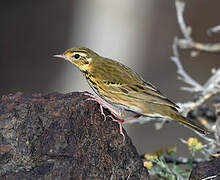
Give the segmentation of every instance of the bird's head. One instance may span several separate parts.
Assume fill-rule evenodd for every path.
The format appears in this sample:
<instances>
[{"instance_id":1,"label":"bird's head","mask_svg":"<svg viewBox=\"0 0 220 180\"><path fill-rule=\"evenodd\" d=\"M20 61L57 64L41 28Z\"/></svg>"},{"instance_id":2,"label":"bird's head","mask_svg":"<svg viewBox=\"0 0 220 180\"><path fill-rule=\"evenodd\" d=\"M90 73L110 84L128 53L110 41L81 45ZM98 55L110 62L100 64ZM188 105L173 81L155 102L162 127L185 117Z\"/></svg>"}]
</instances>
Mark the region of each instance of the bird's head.
<instances>
[{"instance_id":1,"label":"bird's head","mask_svg":"<svg viewBox=\"0 0 220 180\"><path fill-rule=\"evenodd\" d=\"M69 49L62 54L60 55L54 55L54 57L59 57L64 59L70 62L75 65L82 71L83 71L87 70L89 65L93 59L99 56L98 54L97 54L93 51L87 48L83 47L76 48L74 47Z\"/></svg>"}]
</instances>

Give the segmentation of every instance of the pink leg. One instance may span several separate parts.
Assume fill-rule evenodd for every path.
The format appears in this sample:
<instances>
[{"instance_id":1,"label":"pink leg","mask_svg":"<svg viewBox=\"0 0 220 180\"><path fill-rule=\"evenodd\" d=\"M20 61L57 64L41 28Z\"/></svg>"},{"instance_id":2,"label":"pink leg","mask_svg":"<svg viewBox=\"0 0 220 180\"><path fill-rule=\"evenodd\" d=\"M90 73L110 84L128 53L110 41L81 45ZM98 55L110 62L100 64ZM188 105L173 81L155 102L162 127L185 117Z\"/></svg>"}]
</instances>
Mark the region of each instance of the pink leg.
<instances>
[{"instance_id":1,"label":"pink leg","mask_svg":"<svg viewBox=\"0 0 220 180\"><path fill-rule=\"evenodd\" d=\"M119 124L119 127L120 133L123 137L123 143L125 140L125 134L124 136L122 125L124 121L123 119L119 119L118 117L114 117L111 115L108 116L111 118L111 119Z\"/></svg>"},{"instance_id":2,"label":"pink leg","mask_svg":"<svg viewBox=\"0 0 220 180\"><path fill-rule=\"evenodd\" d=\"M121 115L121 112L116 110L111 106L107 103L103 101L99 98L94 96L94 95L88 93L84 93L84 95L86 95L90 97L91 98L86 99L89 100L95 101L99 103L100 107L101 114L105 117L104 111L103 108L104 107L108 109L109 109L109 110L113 116L118 117L122 116Z\"/></svg>"},{"instance_id":3,"label":"pink leg","mask_svg":"<svg viewBox=\"0 0 220 180\"><path fill-rule=\"evenodd\" d=\"M99 102L101 101L98 101L98 97L97 99L93 98L87 98L89 99L85 99L89 101L90 100L98 102L98 103L100 107L100 111L101 113L104 117L104 122L106 119L106 117L103 109L103 105Z\"/></svg>"},{"instance_id":4,"label":"pink leg","mask_svg":"<svg viewBox=\"0 0 220 180\"><path fill-rule=\"evenodd\" d=\"M123 132L122 124L126 121L137 118L138 118L142 115L137 114L132 116L130 116L124 119L120 119L119 117L121 117L123 115L122 112L118 111L113 108L107 103L103 101L99 98L98 98L93 95L89 93L84 93L84 95L91 97L86 100L90 100L98 102L100 106L100 111L103 116L104 116L104 117L106 121L106 117L104 113L103 107L108 108L112 115L107 115L112 118L112 120L118 123L119 125L120 133L123 137L123 143L125 140L125 136Z\"/></svg>"},{"instance_id":5,"label":"pink leg","mask_svg":"<svg viewBox=\"0 0 220 180\"><path fill-rule=\"evenodd\" d=\"M117 122L119 125L120 133L123 137L123 143L125 140L125 136L123 132L122 124L126 121L137 118L138 118L142 115L137 114L136 115L130 116L124 119L120 119L116 117L114 119L114 117L110 115L110 117L111 117L113 121Z\"/></svg>"}]
</instances>

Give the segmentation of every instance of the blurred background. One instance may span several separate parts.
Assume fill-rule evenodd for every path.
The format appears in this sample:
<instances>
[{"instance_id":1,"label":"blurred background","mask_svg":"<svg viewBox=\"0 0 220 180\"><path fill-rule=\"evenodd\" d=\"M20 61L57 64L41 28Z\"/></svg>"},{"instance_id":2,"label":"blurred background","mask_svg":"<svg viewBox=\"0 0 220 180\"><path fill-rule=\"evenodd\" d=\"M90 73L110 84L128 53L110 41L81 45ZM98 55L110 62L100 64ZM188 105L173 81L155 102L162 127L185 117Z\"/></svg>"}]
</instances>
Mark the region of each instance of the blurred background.
<instances>
[{"instance_id":1,"label":"blurred background","mask_svg":"<svg viewBox=\"0 0 220 180\"><path fill-rule=\"evenodd\" d=\"M51 57L55 54L60 54L68 48L75 46L87 46L103 56L118 60L130 67L143 76L145 80L150 81L162 91L166 95L175 102L185 102L193 98L193 94L188 93L180 90L180 87L185 85L181 81L177 80L176 67L170 60L172 53L172 44L173 40L176 35L181 36L176 18L176 13L174 1L168 0L113 0L109 1L97 0L67 0L63 1L57 0L40 0L36 1L24 0L1 0L0 5L0 80L1 84L0 89L0 95L12 93L19 91L23 92L27 95L34 92L48 93L51 92L59 92L64 93L76 91L88 91L92 92L85 80L76 68L67 62ZM174 145L181 148L181 153L186 151L185 146L181 147L181 143L178 138L187 138L190 136L196 136L193 132L175 122L166 124L161 130L156 131L152 123L125 125L124 126L140 153L146 152L150 153L162 147ZM220 0L212 0L212 2L206 1L191 1L186 3L185 17L186 23L192 27L193 32L192 36L196 41L205 42L220 42L220 37L219 33L209 38L206 33L208 28L220 24ZM213 54L201 53L195 58L190 58L190 51L181 51L181 60L187 72L198 82L203 83L210 77L212 68L216 68L220 66L219 54Z\"/></svg>"}]
</instances>

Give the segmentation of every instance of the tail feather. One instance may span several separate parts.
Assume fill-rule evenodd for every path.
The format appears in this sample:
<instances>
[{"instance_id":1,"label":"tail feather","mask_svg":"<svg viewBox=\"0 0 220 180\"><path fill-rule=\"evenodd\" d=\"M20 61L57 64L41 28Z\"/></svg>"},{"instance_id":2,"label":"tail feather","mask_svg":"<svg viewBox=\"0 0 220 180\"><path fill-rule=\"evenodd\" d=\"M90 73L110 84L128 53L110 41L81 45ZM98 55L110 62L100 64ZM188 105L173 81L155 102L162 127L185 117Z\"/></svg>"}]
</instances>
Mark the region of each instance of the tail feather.
<instances>
[{"instance_id":1,"label":"tail feather","mask_svg":"<svg viewBox=\"0 0 220 180\"><path fill-rule=\"evenodd\" d=\"M175 114L172 114L172 119L176 120L186 125L187 126L192 128L193 129L194 129L199 132L205 135L209 134L208 130L200 123L199 122L188 119L177 113L173 113Z\"/></svg>"}]
</instances>

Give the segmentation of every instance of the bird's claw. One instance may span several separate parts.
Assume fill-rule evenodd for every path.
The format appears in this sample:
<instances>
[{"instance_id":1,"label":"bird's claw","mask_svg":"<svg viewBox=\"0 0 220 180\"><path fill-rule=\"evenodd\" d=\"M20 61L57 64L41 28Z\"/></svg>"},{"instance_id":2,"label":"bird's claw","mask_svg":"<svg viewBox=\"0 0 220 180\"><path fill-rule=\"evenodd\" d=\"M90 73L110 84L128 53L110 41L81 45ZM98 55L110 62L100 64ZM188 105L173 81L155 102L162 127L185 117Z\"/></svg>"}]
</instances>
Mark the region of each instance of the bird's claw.
<instances>
[{"instance_id":1,"label":"bird's claw","mask_svg":"<svg viewBox=\"0 0 220 180\"><path fill-rule=\"evenodd\" d=\"M125 136L123 132L122 123L123 125L124 120L122 120L118 118L111 116L113 115L108 115L113 121L118 123L119 125L119 129L120 133L123 137L123 142L125 142Z\"/></svg>"},{"instance_id":2,"label":"bird's claw","mask_svg":"<svg viewBox=\"0 0 220 180\"><path fill-rule=\"evenodd\" d=\"M104 122L106 120L106 116L104 112L103 106L100 100L97 98L90 96L90 98L87 98L86 101L90 101L89 100L97 102L100 106L100 112L104 117Z\"/></svg>"},{"instance_id":3,"label":"bird's claw","mask_svg":"<svg viewBox=\"0 0 220 180\"><path fill-rule=\"evenodd\" d=\"M100 99L89 93L85 93L83 94L90 97L86 99L86 101L90 101L89 100L98 102L100 106L100 111L101 113L104 117L104 121L106 120L106 115L105 115L103 107L107 107L110 111L112 115L107 115L107 117L110 117L111 119L119 124L119 127L120 133L123 137L123 142L125 142L125 136L123 132L122 123L123 125L124 120L122 120L116 117L120 114L121 116L122 112L117 113L109 106Z\"/></svg>"}]
</instances>

